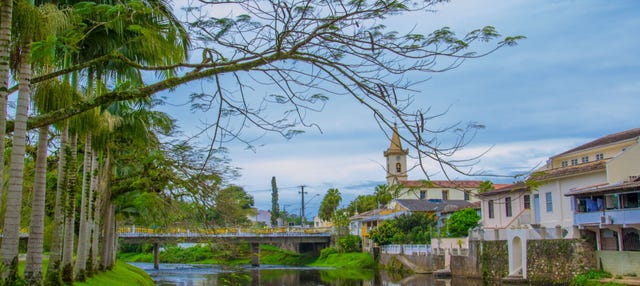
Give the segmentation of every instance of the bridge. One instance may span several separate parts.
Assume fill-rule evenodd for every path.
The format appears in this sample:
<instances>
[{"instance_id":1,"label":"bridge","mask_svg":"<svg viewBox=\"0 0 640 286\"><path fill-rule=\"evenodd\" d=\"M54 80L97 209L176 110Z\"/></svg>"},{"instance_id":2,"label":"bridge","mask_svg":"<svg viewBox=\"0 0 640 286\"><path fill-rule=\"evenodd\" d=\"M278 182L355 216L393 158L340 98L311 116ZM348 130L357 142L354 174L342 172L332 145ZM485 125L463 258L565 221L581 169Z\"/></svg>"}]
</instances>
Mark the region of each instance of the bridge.
<instances>
[{"instance_id":1,"label":"bridge","mask_svg":"<svg viewBox=\"0 0 640 286\"><path fill-rule=\"evenodd\" d=\"M331 237L331 228L301 228L289 227L256 229L250 228L226 228L204 229L190 230L192 229L176 229L162 230L146 228L132 227L118 228L118 236L121 242L133 244L140 243L153 243L154 265L155 270L159 268L159 262L158 257L160 245L166 243L211 243L219 242L236 243L245 242L249 243L251 254L251 265L255 266L259 266L260 248L260 244L269 244L281 246L283 248L299 252L312 251L317 254L321 249L329 246Z\"/></svg>"}]
</instances>

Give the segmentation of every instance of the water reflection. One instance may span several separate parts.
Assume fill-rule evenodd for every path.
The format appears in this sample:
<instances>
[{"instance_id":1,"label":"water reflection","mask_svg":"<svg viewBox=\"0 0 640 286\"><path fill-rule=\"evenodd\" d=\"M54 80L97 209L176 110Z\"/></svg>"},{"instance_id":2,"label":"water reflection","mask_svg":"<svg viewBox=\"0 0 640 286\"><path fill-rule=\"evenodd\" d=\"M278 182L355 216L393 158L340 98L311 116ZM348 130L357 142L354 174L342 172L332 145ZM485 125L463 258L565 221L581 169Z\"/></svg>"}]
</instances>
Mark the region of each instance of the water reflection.
<instances>
[{"instance_id":1,"label":"water reflection","mask_svg":"<svg viewBox=\"0 0 640 286\"><path fill-rule=\"evenodd\" d=\"M357 271L339 270L326 268L290 267L267 265L256 268L247 266L237 267L226 267L215 265L161 264L159 270L153 269L153 265L149 263L130 263L144 270L153 278L157 285L166 286L202 286L225 285L278 286L287 285L294 286L298 285L305 286L404 286L479 286L483 284L480 280L436 279L430 275L415 275L400 277L389 274L383 271Z\"/></svg>"}]
</instances>

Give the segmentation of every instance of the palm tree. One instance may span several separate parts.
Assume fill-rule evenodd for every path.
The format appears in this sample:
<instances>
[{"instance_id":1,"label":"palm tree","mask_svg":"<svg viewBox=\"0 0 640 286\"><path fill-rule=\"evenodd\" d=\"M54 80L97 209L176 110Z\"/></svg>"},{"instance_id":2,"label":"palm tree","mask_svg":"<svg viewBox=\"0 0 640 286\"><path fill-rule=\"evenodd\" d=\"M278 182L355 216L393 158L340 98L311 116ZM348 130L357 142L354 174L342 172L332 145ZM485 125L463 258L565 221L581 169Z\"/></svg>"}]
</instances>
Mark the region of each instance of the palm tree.
<instances>
[{"instance_id":1,"label":"palm tree","mask_svg":"<svg viewBox=\"0 0 640 286\"><path fill-rule=\"evenodd\" d=\"M37 151L36 163L35 184L33 196L32 210L30 224L29 238L27 248L27 257L24 276L27 281L28 285L40 285L42 281L42 256L43 248L44 226L45 195L46 187L46 168L48 140L48 133L49 129L48 126L39 128L39 133Z\"/></svg>"},{"instance_id":2,"label":"palm tree","mask_svg":"<svg viewBox=\"0 0 640 286\"><path fill-rule=\"evenodd\" d=\"M0 161L0 174L3 174L4 164L4 153L5 145L4 140L6 133L7 102L10 67L9 63L10 59L11 26L12 18L13 0L3 0L0 6L0 139ZM3 176L0 176L0 186L4 185L3 180ZM0 206L2 203L0 195Z\"/></svg>"},{"instance_id":3,"label":"palm tree","mask_svg":"<svg viewBox=\"0 0 640 286\"><path fill-rule=\"evenodd\" d=\"M31 90L30 86L31 72L31 43L38 29L36 21L40 13L36 8L25 1L18 1L14 9L20 12L19 17L13 17L14 30L19 32L13 35L16 36L14 52L17 60L15 64L18 68L18 82L19 86L13 137L13 145L11 153L9 185L4 223L2 245L0 250L4 267L3 278L7 279L8 283L12 283L17 277L18 245L21 216L22 193L24 170L25 149L28 112Z\"/></svg>"}]
</instances>

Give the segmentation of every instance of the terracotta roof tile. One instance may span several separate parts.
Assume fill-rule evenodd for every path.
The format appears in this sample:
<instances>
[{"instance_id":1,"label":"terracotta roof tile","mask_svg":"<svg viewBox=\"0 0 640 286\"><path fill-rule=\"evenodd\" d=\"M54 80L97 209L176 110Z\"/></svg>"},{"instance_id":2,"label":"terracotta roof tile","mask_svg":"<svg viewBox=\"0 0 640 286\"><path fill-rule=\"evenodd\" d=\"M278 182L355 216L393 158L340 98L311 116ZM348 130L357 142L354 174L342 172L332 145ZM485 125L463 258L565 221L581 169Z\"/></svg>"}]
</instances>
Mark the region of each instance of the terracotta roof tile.
<instances>
[{"instance_id":1,"label":"terracotta roof tile","mask_svg":"<svg viewBox=\"0 0 640 286\"><path fill-rule=\"evenodd\" d=\"M479 188L482 181L476 180L430 180L432 181L424 180L408 180L399 182L401 185L408 188L419 188L421 187L438 188L467 189L472 188Z\"/></svg>"},{"instance_id":2,"label":"terracotta roof tile","mask_svg":"<svg viewBox=\"0 0 640 286\"><path fill-rule=\"evenodd\" d=\"M481 197L510 192L516 192L523 191L527 192L529 191L529 187L524 184L526 183L520 182L513 184L501 184L501 186L497 187L494 185L495 189L483 193L477 194Z\"/></svg>"},{"instance_id":3,"label":"terracotta roof tile","mask_svg":"<svg viewBox=\"0 0 640 286\"><path fill-rule=\"evenodd\" d=\"M553 169L546 170L534 173L530 178L536 180L540 181L549 180L557 178L578 175L606 169L606 164L608 160L600 160L581 164L573 166L557 168Z\"/></svg>"}]
</instances>

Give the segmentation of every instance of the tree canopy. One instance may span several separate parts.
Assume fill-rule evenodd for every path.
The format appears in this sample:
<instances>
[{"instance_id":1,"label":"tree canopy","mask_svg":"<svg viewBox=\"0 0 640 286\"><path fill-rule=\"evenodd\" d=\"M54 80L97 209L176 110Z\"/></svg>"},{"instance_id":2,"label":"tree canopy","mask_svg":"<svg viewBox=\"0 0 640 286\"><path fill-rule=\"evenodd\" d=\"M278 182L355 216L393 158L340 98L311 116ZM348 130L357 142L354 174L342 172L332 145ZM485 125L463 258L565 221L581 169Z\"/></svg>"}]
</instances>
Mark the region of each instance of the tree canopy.
<instances>
[{"instance_id":1,"label":"tree canopy","mask_svg":"<svg viewBox=\"0 0 640 286\"><path fill-rule=\"evenodd\" d=\"M243 136L243 130L252 126L291 137L309 128L320 128L306 118L309 112L320 111L330 98L348 96L364 108L369 109L386 132L395 121L404 132L401 138L417 149L419 159L435 160L455 170L463 172L459 167L466 166L464 162L448 159L469 140L468 132L480 126L451 126L442 131L425 128L430 120L440 115L430 114L428 108L412 105L414 77L424 78L425 74L445 71L458 67L466 60L482 57L504 46L514 45L521 37L503 37L491 26L481 27L459 36L446 26L427 35L391 30L384 25L386 19L394 16L423 12L441 1L341 1L295 0L265 2L257 1L203 1L197 6L186 8L192 55L202 55L189 62L160 64L139 60L116 48L85 58L76 64L34 77L30 82L37 83L72 72L83 71L106 65L126 66L139 72L153 71L162 76L144 83L124 82L112 89L90 98L85 98L62 108L30 117L28 121L29 129L54 123L93 108L120 101L150 98L156 93L195 81L201 81L203 88L189 95L193 110L205 112L210 119L201 126L211 139L212 145L232 138L253 142ZM242 11L237 17L214 17L202 12L210 9ZM449 147L435 137L446 130L454 131L460 136ZM136 23L119 22L133 35L143 35L147 32ZM72 7L80 12L99 7L79 3ZM106 19L107 23L115 25L116 19ZM132 13L148 13L133 8ZM266 95L262 91L264 87L270 88ZM184 42L175 44L189 47ZM7 129L13 130L10 122Z\"/></svg>"}]
</instances>

